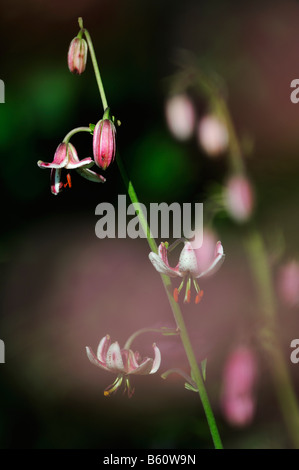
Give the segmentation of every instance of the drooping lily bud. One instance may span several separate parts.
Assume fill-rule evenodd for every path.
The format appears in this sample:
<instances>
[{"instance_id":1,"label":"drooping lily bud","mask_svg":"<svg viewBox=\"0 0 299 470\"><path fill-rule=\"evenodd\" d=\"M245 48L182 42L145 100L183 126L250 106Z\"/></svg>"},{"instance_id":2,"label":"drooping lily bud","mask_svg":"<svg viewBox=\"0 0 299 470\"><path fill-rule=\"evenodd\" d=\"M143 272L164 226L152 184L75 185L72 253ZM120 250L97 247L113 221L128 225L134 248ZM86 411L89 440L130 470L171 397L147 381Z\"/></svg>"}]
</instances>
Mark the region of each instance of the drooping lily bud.
<instances>
[{"instance_id":1,"label":"drooping lily bud","mask_svg":"<svg viewBox=\"0 0 299 470\"><path fill-rule=\"evenodd\" d=\"M93 147L94 161L98 167L104 170L114 161L116 149L116 131L115 127L113 123L110 119L102 119L96 124L93 135Z\"/></svg>"},{"instance_id":2,"label":"drooping lily bud","mask_svg":"<svg viewBox=\"0 0 299 470\"><path fill-rule=\"evenodd\" d=\"M165 108L166 119L170 132L179 140L183 141L189 139L192 135L194 129L195 121L195 112L193 104L186 94L179 94L169 98L166 103Z\"/></svg>"},{"instance_id":3,"label":"drooping lily bud","mask_svg":"<svg viewBox=\"0 0 299 470\"><path fill-rule=\"evenodd\" d=\"M246 177L242 176L232 176L227 183L226 194L225 193L226 205L227 209L232 218L239 222L244 222L249 219L252 213L254 204L254 195L252 187L249 181Z\"/></svg>"},{"instance_id":4,"label":"drooping lily bud","mask_svg":"<svg viewBox=\"0 0 299 470\"><path fill-rule=\"evenodd\" d=\"M223 373L223 382L221 398L221 405L223 413L228 422L235 426L245 426L251 423L256 409L256 402L255 389L258 373L258 366L256 357L252 350L245 346L240 346L232 351L227 359Z\"/></svg>"},{"instance_id":5,"label":"drooping lily bud","mask_svg":"<svg viewBox=\"0 0 299 470\"><path fill-rule=\"evenodd\" d=\"M229 138L227 129L225 125L217 116L213 115L207 115L201 119L198 125L198 140L201 147L209 157L213 158L217 158L226 151L229 142Z\"/></svg>"},{"instance_id":6,"label":"drooping lily bud","mask_svg":"<svg viewBox=\"0 0 299 470\"><path fill-rule=\"evenodd\" d=\"M69 69L72 73L79 74L79 75L83 73L85 69L87 60L87 55L88 49L87 44L84 38L75 37L71 42L69 47L68 56L68 65Z\"/></svg>"}]
</instances>

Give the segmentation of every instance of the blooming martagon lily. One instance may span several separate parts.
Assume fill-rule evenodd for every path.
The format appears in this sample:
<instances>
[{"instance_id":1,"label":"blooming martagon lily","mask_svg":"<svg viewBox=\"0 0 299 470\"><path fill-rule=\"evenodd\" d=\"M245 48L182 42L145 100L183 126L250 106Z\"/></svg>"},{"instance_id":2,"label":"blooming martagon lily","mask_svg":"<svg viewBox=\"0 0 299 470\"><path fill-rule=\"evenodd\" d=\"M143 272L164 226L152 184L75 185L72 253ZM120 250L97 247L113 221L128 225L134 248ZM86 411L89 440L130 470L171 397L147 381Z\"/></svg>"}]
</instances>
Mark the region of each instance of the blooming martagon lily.
<instances>
[{"instance_id":1,"label":"blooming martagon lily","mask_svg":"<svg viewBox=\"0 0 299 470\"><path fill-rule=\"evenodd\" d=\"M153 344L154 354L154 359L150 358L144 358L142 361L138 352L134 352L130 349L120 349L118 342L111 343L110 335L107 335L102 338L98 346L96 356L90 347L86 347L87 356L93 364L103 369L117 374L117 377L115 381L105 389L104 394L105 396L109 396L119 388L125 379L125 391L127 391L130 398L133 394L135 390L130 386L129 375L146 375L155 373L159 369L161 361L161 354L159 349L154 342Z\"/></svg>"},{"instance_id":2,"label":"blooming martagon lily","mask_svg":"<svg viewBox=\"0 0 299 470\"><path fill-rule=\"evenodd\" d=\"M80 160L79 159L75 147L70 143L62 142L57 148L52 163L47 163L40 160L37 163L40 168L51 168L51 190L52 194L57 195L63 188L67 186L71 187L71 178L69 174L67 174L67 182L63 183L61 180L61 173L64 168L68 170L75 169L79 174L87 179L97 182L104 182L106 181L104 177L88 169L94 165L94 161L90 157Z\"/></svg>"},{"instance_id":3,"label":"blooming martagon lily","mask_svg":"<svg viewBox=\"0 0 299 470\"><path fill-rule=\"evenodd\" d=\"M174 289L173 297L176 302L178 302L179 294L183 287L186 280L186 288L184 302L190 303L191 297L191 283L193 282L196 292L195 303L199 303L203 295L203 291L199 287L197 280L199 278L210 275L218 269L224 260L224 254L222 245L220 241L216 242L215 255L209 267L203 271L200 270L196 255L196 251L192 246L191 242L186 241L180 255L178 265L173 268L169 266L167 252L168 243L162 243L159 245L158 254L152 252L149 254L149 258L156 270L162 274L172 277L179 277L183 278L179 287Z\"/></svg>"}]
</instances>

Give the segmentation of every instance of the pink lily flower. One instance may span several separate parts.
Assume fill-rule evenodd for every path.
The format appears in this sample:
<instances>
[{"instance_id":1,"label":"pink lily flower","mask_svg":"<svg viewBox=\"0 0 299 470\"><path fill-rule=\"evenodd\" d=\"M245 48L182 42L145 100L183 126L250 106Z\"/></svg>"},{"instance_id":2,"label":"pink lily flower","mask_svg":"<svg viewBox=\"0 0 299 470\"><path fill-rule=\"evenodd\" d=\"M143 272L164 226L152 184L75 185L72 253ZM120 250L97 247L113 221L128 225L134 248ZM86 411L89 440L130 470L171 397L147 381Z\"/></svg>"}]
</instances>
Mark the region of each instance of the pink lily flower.
<instances>
[{"instance_id":1,"label":"pink lily flower","mask_svg":"<svg viewBox=\"0 0 299 470\"><path fill-rule=\"evenodd\" d=\"M98 346L96 356L90 347L86 347L87 356L93 364L107 371L118 374L115 381L105 389L104 394L105 396L109 396L119 388L125 379L125 392L127 389L129 398L133 395L134 391L131 387L128 375L146 375L155 373L159 369L161 361L161 354L159 349L154 342L153 344L154 354L154 359L150 358L144 358L142 361L139 352L134 352L130 349L120 349L118 342L111 343L110 335L107 335L102 338Z\"/></svg>"},{"instance_id":2,"label":"pink lily flower","mask_svg":"<svg viewBox=\"0 0 299 470\"><path fill-rule=\"evenodd\" d=\"M67 174L67 182L63 183L61 180L61 173L63 168L68 169L76 169L83 177L99 182L106 182L105 178L88 169L95 163L90 157L80 160L79 159L75 147L71 143L67 143L62 142L57 148L52 163L47 163L40 160L37 163L40 168L51 168L51 192L56 196L64 187L68 186L71 187L71 178L69 174Z\"/></svg>"},{"instance_id":3,"label":"pink lily flower","mask_svg":"<svg viewBox=\"0 0 299 470\"><path fill-rule=\"evenodd\" d=\"M173 294L175 302L178 302L179 293L183 287L186 279L186 288L184 302L190 303L191 297L191 283L193 282L196 292L195 304L199 303L203 295L203 291L199 287L196 279L213 274L221 265L225 257L222 245L220 241L216 242L215 255L213 260L206 270L200 271L195 250L190 242L185 242L184 247L181 252L177 266L173 268L169 266L167 254L167 244L161 243L159 247L159 254L152 252L149 254L149 258L156 270L162 274L172 277L179 277L183 278L179 288L175 288Z\"/></svg>"}]
</instances>

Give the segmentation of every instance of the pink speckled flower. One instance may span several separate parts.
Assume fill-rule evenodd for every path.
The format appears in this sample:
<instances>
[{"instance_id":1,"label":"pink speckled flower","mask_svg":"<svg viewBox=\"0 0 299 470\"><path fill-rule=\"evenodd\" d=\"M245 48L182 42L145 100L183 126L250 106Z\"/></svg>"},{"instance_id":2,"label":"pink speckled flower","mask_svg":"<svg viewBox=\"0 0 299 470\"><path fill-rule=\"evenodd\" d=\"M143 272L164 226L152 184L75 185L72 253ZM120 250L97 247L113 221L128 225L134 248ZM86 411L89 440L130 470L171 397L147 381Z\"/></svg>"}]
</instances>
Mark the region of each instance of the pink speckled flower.
<instances>
[{"instance_id":1,"label":"pink speckled flower","mask_svg":"<svg viewBox=\"0 0 299 470\"><path fill-rule=\"evenodd\" d=\"M257 366L255 356L251 350L244 346L240 346L229 355L225 365L223 375L223 385L221 401L222 410L227 420L232 424L238 426L245 426L251 422L255 411L256 400L254 394L254 388L257 376Z\"/></svg>"},{"instance_id":2,"label":"pink speckled flower","mask_svg":"<svg viewBox=\"0 0 299 470\"><path fill-rule=\"evenodd\" d=\"M84 38L76 37L71 41L68 52L68 67L71 72L79 75L83 73L86 67L88 47L86 42Z\"/></svg>"},{"instance_id":3,"label":"pink speckled flower","mask_svg":"<svg viewBox=\"0 0 299 470\"><path fill-rule=\"evenodd\" d=\"M90 361L95 365L107 371L118 374L116 380L104 390L104 396L109 396L120 387L125 378L125 392L127 389L129 398L133 395L134 391L131 387L128 375L146 375L155 373L159 369L161 361L161 354L159 349L154 342L153 344L154 354L154 359L150 358L144 358L142 361L139 352L134 352L130 349L120 349L118 342L111 343L110 335L107 335L102 338L98 346L96 356L90 347L86 347L87 355Z\"/></svg>"},{"instance_id":4,"label":"pink speckled flower","mask_svg":"<svg viewBox=\"0 0 299 470\"><path fill-rule=\"evenodd\" d=\"M249 219L252 213L254 201L254 197L252 187L249 181L246 177L242 176L233 176L228 180L226 189L225 198L226 206L228 211L232 218L239 222L243 222Z\"/></svg>"},{"instance_id":5,"label":"pink speckled flower","mask_svg":"<svg viewBox=\"0 0 299 470\"><path fill-rule=\"evenodd\" d=\"M152 251L149 255L149 258L156 270L162 274L172 277L181 277L183 279L179 287L174 289L174 298L177 303L178 301L179 293L183 287L186 279L186 290L184 300L184 302L190 303L191 297L191 283L193 282L196 292L195 303L199 303L204 292L200 289L196 279L213 274L221 265L225 257L222 245L219 240L216 244L214 258L208 267L204 271L200 270L197 259L196 253L190 242L185 242L184 247L181 252L177 266L173 268L169 266L167 253L168 245L164 243L160 243L158 255Z\"/></svg>"},{"instance_id":6,"label":"pink speckled flower","mask_svg":"<svg viewBox=\"0 0 299 470\"><path fill-rule=\"evenodd\" d=\"M90 158L79 160L75 147L70 143L66 143L62 142L57 148L52 163L47 163L40 160L37 162L38 166L43 169L47 168L51 168L51 190L52 194L57 195L63 188L67 186L71 187L71 178L69 174L67 176L67 182L63 183L61 180L62 169L67 169L69 170L76 169L80 175L90 180L100 182L106 182L105 178L90 170L88 168L94 165L94 161Z\"/></svg>"}]
</instances>

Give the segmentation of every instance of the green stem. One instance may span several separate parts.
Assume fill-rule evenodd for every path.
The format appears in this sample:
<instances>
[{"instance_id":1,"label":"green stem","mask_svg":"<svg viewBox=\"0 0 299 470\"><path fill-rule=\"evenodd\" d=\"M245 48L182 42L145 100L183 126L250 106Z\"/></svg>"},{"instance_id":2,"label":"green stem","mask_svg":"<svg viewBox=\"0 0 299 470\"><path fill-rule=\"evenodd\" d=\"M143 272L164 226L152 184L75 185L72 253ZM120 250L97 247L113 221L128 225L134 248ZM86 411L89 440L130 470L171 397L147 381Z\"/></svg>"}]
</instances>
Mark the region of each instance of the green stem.
<instances>
[{"instance_id":1,"label":"green stem","mask_svg":"<svg viewBox=\"0 0 299 470\"><path fill-rule=\"evenodd\" d=\"M161 275L161 276L176 323L178 329L180 333L181 340L185 350L192 373L192 375L197 386L207 420L214 445L216 449L221 449L223 448L220 436L212 409L209 400L196 359L185 324L179 304L174 299L171 292L172 290L172 286L170 278L165 275ZM152 251L156 253L158 252L158 248L154 239L151 234L150 228L144 215L132 183L129 179L119 154L117 154L116 160L121 174L131 201L136 209L138 210L138 216L142 227L147 237L148 243Z\"/></svg>"},{"instance_id":2,"label":"green stem","mask_svg":"<svg viewBox=\"0 0 299 470\"><path fill-rule=\"evenodd\" d=\"M102 82L100 73L95 53L92 41L89 33L88 30L84 29L84 33L88 44L90 54L93 65L95 75L99 90L102 102L103 108L104 112L108 106L108 105L104 89Z\"/></svg>"},{"instance_id":3,"label":"green stem","mask_svg":"<svg viewBox=\"0 0 299 470\"><path fill-rule=\"evenodd\" d=\"M299 449L299 411L297 399L294 391L288 367L286 365L280 342L278 338L277 331L275 295L271 275L264 245L262 238L256 229L252 228L246 237L245 244L252 272L255 279L259 298L260 312L264 319L264 325L260 332L260 341L266 353L270 371L274 385L274 388L284 421L290 437L295 448Z\"/></svg>"},{"instance_id":4,"label":"green stem","mask_svg":"<svg viewBox=\"0 0 299 470\"><path fill-rule=\"evenodd\" d=\"M75 128L68 133L64 138L63 141L64 143L68 143L72 136L76 134L76 133L83 132L87 132L91 133L91 131L89 127L77 127L79 128Z\"/></svg>"},{"instance_id":5,"label":"green stem","mask_svg":"<svg viewBox=\"0 0 299 470\"><path fill-rule=\"evenodd\" d=\"M126 342L124 346L124 349L130 349L132 343L136 338L138 336L141 334L151 332L155 332L159 333L163 335L176 335L179 333L178 332L172 329L166 328L142 328L137 331L130 336Z\"/></svg>"},{"instance_id":6,"label":"green stem","mask_svg":"<svg viewBox=\"0 0 299 470\"><path fill-rule=\"evenodd\" d=\"M202 378L184 321L183 316L180 309L179 304L174 301L171 291L171 282L169 277L165 275L161 275L164 286L167 294L180 335L191 369L194 380L197 386L209 427L215 448L219 449L223 448L221 440L214 416ZM118 152L116 158L117 163L129 196L133 204L146 237L151 250L158 254L158 248L152 235L146 218L144 214L133 185L127 174ZM95 74L104 110L108 107L106 98L96 58L91 38L86 28L84 31L88 44L93 64Z\"/></svg>"}]
</instances>

